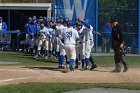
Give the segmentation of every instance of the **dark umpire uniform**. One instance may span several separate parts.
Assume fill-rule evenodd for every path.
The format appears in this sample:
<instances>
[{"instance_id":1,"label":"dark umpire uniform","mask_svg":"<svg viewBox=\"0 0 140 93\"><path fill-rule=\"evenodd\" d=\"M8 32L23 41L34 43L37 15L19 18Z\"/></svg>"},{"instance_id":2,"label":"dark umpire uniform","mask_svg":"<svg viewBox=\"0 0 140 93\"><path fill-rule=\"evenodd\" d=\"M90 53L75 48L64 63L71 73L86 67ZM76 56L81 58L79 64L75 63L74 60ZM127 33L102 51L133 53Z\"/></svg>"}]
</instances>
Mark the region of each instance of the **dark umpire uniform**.
<instances>
[{"instance_id":1,"label":"dark umpire uniform","mask_svg":"<svg viewBox=\"0 0 140 93\"><path fill-rule=\"evenodd\" d=\"M121 67L120 63L122 63L124 65L124 69L123 72L127 72L128 70L128 62L126 62L126 60L124 58L125 55L123 49L124 51L124 42L122 32L122 28L121 27L116 20L111 20L112 28L112 47L114 51L114 56L115 64L116 68L111 72L121 72Z\"/></svg>"}]
</instances>

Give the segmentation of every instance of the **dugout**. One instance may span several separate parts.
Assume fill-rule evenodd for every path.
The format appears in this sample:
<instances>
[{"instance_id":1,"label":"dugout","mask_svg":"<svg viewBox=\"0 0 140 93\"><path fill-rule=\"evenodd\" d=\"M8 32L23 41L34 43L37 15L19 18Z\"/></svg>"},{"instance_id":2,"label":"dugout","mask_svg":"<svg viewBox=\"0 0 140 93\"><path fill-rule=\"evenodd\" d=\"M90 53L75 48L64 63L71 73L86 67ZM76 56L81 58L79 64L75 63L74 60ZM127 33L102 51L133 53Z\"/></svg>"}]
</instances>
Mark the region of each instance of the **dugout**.
<instances>
[{"instance_id":1,"label":"dugout","mask_svg":"<svg viewBox=\"0 0 140 93\"><path fill-rule=\"evenodd\" d=\"M1 3L0 6L0 16L4 17L3 18L3 22L4 20L7 24L9 32L11 30L20 30L21 32L24 31L24 26L27 21L28 17L37 16L37 17L41 16L45 16L50 18L51 16L51 3ZM17 37L15 33L13 34L11 34L11 41L12 43L11 45L14 49L16 45L15 39L16 41ZM20 39L22 37L21 35Z\"/></svg>"}]
</instances>

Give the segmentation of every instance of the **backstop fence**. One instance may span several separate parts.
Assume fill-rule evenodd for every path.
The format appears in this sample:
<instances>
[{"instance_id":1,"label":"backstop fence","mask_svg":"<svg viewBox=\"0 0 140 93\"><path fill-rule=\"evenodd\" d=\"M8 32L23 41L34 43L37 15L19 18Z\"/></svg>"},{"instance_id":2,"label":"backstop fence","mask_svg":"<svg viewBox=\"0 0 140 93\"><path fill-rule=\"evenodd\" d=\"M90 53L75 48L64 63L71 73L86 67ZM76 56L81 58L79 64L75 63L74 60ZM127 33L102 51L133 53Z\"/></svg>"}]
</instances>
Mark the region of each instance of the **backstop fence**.
<instances>
[{"instance_id":1,"label":"backstop fence","mask_svg":"<svg viewBox=\"0 0 140 93\"><path fill-rule=\"evenodd\" d=\"M53 17L56 17L61 15L64 17L68 17L72 19L77 18L75 17L81 16L87 19L89 19L90 24L91 23L95 30L100 32L105 23L109 22L112 19L117 19L123 28L123 34L126 46L126 53L140 53L139 44L139 35L138 37L139 29L139 0L53 0L53 9L52 7L53 13ZM95 52L101 52L102 40L102 36L99 36L95 35Z\"/></svg>"}]
</instances>

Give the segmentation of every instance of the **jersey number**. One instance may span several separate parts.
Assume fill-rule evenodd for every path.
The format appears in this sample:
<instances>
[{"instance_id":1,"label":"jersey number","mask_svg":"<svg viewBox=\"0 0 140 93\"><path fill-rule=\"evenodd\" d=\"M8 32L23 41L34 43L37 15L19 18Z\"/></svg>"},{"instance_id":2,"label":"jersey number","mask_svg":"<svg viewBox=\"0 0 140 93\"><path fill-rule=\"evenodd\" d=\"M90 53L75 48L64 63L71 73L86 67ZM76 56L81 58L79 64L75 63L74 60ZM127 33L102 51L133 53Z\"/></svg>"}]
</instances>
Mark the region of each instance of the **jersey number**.
<instances>
[{"instance_id":1,"label":"jersey number","mask_svg":"<svg viewBox=\"0 0 140 93\"><path fill-rule=\"evenodd\" d=\"M72 32L66 32L66 37L68 38L72 37Z\"/></svg>"}]
</instances>

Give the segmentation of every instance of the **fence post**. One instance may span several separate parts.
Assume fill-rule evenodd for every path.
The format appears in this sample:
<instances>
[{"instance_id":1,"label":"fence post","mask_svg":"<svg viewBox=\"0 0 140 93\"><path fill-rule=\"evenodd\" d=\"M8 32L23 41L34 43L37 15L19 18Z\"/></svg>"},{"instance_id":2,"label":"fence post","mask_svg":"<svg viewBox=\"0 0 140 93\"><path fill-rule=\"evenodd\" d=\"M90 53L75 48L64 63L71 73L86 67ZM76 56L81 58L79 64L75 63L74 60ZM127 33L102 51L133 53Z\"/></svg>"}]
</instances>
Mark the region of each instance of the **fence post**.
<instances>
[{"instance_id":1,"label":"fence post","mask_svg":"<svg viewBox=\"0 0 140 93\"><path fill-rule=\"evenodd\" d=\"M8 10L8 30L10 30L10 18L11 14L10 16L10 10Z\"/></svg>"},{"instance_id":2,"label":"fence post","mask_svg":"<svg viewBox=\"0 0 140 93\"><path fill-rule=\"evenodd\" d=\"M96 16L95 21L96 19L95 23L96 22L95 26L96 28L96 32L98 32L98 0L96 0L96 11L95 9L96 13L95 11ZM95 38L95 53L98 52L98 35L96 33Z\"/></svg>"},{"instance_id":3,"label":"fence post","mask_svg":"<svg viewBox=\"0 0 140 93\"><path fill-rule=\"evenodd\" d=\"M140 55L140 0L139 1L138 9L139 7L138 12L139 13L138 15L139 19L138 17L139 20L138 27L138 52Z\"/></svg>"}]
</instances>

